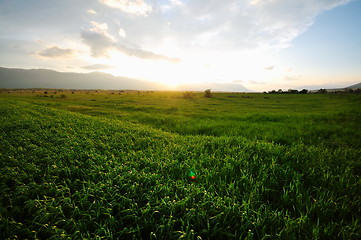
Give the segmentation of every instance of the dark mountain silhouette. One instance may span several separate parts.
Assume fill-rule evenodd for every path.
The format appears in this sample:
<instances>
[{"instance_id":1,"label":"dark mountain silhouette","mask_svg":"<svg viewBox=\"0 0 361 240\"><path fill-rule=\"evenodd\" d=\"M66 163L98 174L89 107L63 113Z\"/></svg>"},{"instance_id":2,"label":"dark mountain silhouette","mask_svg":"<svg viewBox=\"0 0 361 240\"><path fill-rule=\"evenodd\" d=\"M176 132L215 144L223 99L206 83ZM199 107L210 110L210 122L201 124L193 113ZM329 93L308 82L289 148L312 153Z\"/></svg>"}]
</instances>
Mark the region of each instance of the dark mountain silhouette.
<instances>
[{"instance_id":1,"label":"dark mountain silhouette","mask_svg":"<svg viewBox=\"0 0 361 240\"><path fill-rule=\"evenodd\" d=\"M116 77L112 75L98 72L86 73L56 72L58 71L42 69L33 69L27 70L23 69L1 68L0 66L0 88L53 88L76 89L122 89L145 90L163 90L168 88L164 85L157 83L124 77Z\"/></svg>"}]
</instances>

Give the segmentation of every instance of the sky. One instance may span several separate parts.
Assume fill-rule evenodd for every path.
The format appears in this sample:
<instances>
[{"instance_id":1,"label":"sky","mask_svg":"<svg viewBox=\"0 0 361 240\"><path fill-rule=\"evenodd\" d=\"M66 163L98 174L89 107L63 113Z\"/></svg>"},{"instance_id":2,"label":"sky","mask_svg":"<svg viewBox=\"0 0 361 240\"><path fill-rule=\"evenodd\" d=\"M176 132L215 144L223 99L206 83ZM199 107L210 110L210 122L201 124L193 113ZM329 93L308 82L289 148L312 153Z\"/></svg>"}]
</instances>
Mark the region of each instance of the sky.
<instances>
[{"instance_id":1,"label":"sky","mask_svg":"<svg viewBox=\"0 0 361 240\"><path fill-rule=\"evenodd\" d=\"M65 72L91 72L95 71L166 84L171 90L183 85L201 84L205 86L208 84L230 86L236 91L239 84L253 91L267 91L275 89L310 89L344 87L361 82L361 0L51 0L0 0L0 66L12 68L42 68Z\"/></svg>"}]
</instances>

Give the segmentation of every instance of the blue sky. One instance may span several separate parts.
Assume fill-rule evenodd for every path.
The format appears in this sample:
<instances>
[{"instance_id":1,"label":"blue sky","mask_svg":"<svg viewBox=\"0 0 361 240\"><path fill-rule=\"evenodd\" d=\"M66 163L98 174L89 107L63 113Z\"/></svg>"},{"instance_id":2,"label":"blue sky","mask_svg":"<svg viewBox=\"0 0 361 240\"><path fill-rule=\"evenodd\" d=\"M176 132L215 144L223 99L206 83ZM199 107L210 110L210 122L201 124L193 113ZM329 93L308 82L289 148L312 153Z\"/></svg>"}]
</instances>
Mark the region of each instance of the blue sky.
<instances>
[{"instance_id":1,"label":"blue sky","mask_svg":"<svg viewBox=\"0 0 361 240\"><path fill-rule=\"evenodd\" d=\"M292 43L292 47L283 50L280 54L281 58L288 62L294 66L298 66L299 70L299 77L303 73L315 76L315 85L317 85L317 78L325 78L329 81L323 81L322 85L329 87L343 87L348 84L343 81L349 79L349 83L356 82L361 82L361 32L360 28L361 18L361 1L355 1L348 4L325 12L316 17L315 22L307 31L296 38Z\"/></svg>"},{"instance_id":2,"label":"blue sky","mask_svg":"<svg viewBox=\"0 0 361 240\"><path fill-rule=\"evenodd\" d=\"M226 87L214 90L236 90L239 85L258 91L277 89L301 88L340 87L352 85L361 81L361 29L358 25L361 21L361 0L191 0L89 0L85 1L61 0L0 0L0 66L15 68L45 68L60 71L83 72L100 71L112 74L167 84L171 90L183 85L201 84Z\"/></svg>"}]
</instances>

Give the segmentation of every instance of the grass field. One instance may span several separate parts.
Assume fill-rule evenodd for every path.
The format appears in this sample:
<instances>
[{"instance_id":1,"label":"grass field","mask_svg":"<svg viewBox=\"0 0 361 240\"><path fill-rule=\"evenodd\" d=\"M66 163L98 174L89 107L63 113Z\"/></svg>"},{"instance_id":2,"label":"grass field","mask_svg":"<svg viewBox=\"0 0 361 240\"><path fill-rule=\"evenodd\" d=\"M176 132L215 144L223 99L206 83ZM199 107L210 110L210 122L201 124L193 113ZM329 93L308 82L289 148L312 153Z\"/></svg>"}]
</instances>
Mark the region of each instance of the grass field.
<instances>
[{"instance_id":1,"label":"grass field","mask_svg":"<svg viewBox=\"0 0 361 240\"><path fill-rule=\"evenodd\" d=\"M185 99L182 92L120 92L116 91L60 92L3 91L0 95L0 239L240 239L361 239L361 183L359 178L361 170L361 96L345 94L259 94L215 93L213 98L204 98L202 93L194 93L193 98ZM187 176L192 169L196 173L194 181Z\"/></svg>"}]
</instances>

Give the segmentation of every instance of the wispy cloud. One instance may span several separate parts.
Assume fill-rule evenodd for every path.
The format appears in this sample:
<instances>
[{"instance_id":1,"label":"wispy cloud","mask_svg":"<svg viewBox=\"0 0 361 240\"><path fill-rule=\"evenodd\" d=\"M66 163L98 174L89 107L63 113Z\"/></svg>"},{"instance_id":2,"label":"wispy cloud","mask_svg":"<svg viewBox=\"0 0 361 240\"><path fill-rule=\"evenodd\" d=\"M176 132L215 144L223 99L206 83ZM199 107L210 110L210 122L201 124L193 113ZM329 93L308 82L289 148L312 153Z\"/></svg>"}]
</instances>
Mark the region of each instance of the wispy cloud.
<instances>
[{"instance_id":1,"label":"wispy cloud","mask_svg":"<svg viewBox=\"0 0 361 240\"><path fill-rule=\"evenodd\" d=\"M91 21L92 27L87 30L82 31L81 36L83 42L90 47L91 52L91 56L96 57L108 56L108 51L113 48L114 48L117 40L114 37L107 33L108 27L109 26L105 23L98 23L93 21L92 23Z\"/></svg>"},{"instance_id":2,"label":"wispy cloud","mask_svg":"<svg viewBox=\"0 0 361 240\"><path fill-rule=\"evenodd\" d=\"M158 7L159 11L152 12L152 17L143 27L157 25L157 29L154 31L154 35L147 35L147 41L153 38L161 39L166 36L172 35L179 45L189 48L221 49L226 50L257 48L270 48L276 50L289 47L293 39L306 31L313 23L316 16L325 11L349 2L352 0L318 0L300 1L278 0L247 0L243 1L229 0L198 0L188 1L172 0L163 2ZM143 35L142 31L149 33L146 29L137 24L135 30L140 38Z\"/></svg>"},{"instance_id":3,"label":"wispy cloud","mask_svg":"<svg viewBox=\"0 0 361 240\"><path fill-rule=\"evenodd\" d=\"M86 12L89 14L93 15L97 15L97 13L94 9L90 9Z\"/></svg>"},{"instance_id":4,"label":"wispy cloud","mask_svg":"<svg viewBox=\"0 0 361 240\"><path fill-rule=\"evenodd\" d=\"M142 16L148 16L148 15L152 10L152 6L146 3L142 0L100 0L100 2L110 7L118 9L126 13L131 14Z\"/></svg>"},{"instance_id":5,"label":"wispy cloud","mask_svg":"<svg viewBox=\"0 0 361 240\"><path fill-rule=\"evenodd\" d=\"M172 62L179 62L181 59L170 57L144 50L140 48L128 47L125 43L121 43L117 38L113 36L108 33L108 27L106 23L99 24L101 23L92 22L92 27L86 31L82 31L81 35L83 42L89 46L91 51L91 55L94 57L101 57L108 56L109 51L114 50L121 52L126 55L135 57L143 59L158 60L164 60Z\"/></svg>"},{"instance_id":6,"label":"wispy cloud","mask_svg":"<svg viewBox=\"0 0 361 240\"><path fill-rule=\"evenodd\" d=\"M56 46L52 46L54 47L50 47L39 52L38 51L38 55L43 56L41 57L58 58L70 57L73 56L75 53L75 51L71 49L66 49L60 48Z\"/></svg>"},{"instance_id":7,"label":"wispy cloud","mask_svg":"<svg viewBox=\"0 0 361 240\"><path fill-rule=\"evenodd\" d=\"M108 56L108 52L112 47L113 49L114 43L107 36L97 33L89 31L83 31L81 34L82 39L84 43L90 47L91 55L93 57L97 57Z\"/></svg>"},{"instance_id":8,"label":"wispy cloud","mask_svg":"<svg viewBox=\"0 0 361 240\"><path fill-rule=\"evenodd\" d=\"M241 80L235 80L231 82L235 83L243 83L245 81Z\"/></svg>"},{"instance_id":9,"label":"wispy cloud","mask_svg":"<svg viewBox=\"0 0 361 240\"><path fill-rule=\"evenodd\" d=\"M263 85L266 83L262 82L261 82L253 80L249 80L248 82L255 85Z\"/></svg>"},{"instance_id":10,"label":"wispy cloud","mask_svg":"<svg viewBox=\"0 0 361 240\"><path fill-rule=\"evenodd\" d=\"M151 52L140 49L127 47L125 46L119 45L115 47L117 48L116 49L125 54L129 56L132 56L137 57L143 59L159 60L163 60L173 62L179 62L182 60L178 58L174 58Z\"/></svg>"},{"instance_id":11,"label":"wispy cloud","mask_svg":"<svg viewBox=\"0 0 361 240\"><path fill-rule=\"evenodd\" d=\"M286 50L298 36L308 31L321 13L356 0L190 0L100 0L78 1L71 0L53 1L0 1L0 48L2 56L0 64L10 66L38 66L57 69L70 65L79 70L79 65L88 70L99 69L107 66L89 65L94 62L116 65L121 60L124 67L120 69L114 68L107 71L126 76L147 78L155 80L162 78L163 83L175 77L174 82L193 81L207 82L217 79L230 82L236 78L246 81L250 79L262 82L283 81L294 82L306 80L309 75L305 74L303 79L295 80L301 70L307 70L303 62L308 61L301 58L295 60L294 54L286 55L294 49L311 49L303 43ZM328 41L319 31L320 39ZM351 41L358 42L352 35ZM89 57L108 59L89 59ZM358 74L356 66L354 75ZM356 43L354 49L359 49ZM339 46L347 45L342 42ZM326 74L330 74L327 67Z\"/></svg>"},{"instance_id":12,"label":"wispy cloud","mask_svg":"<svg viewBox=\"0 0 361 240\"><path fill-rule=\"evenodd\" d=\"M115 67L113 66L112 66L104 64L95 64L91 65L83 66L82 69L91 70L95 70L110 69Z\"/></svg>"},{"instance_id":13,"label":"wispy cloud","mask_svg":"<svg viewBox=\"0 0 361 240\"><path fill-rule=\"evenodd\" d=\"M286 81L296 81L302 79L302 76L300 75L287 75L282 78Z\"/></svg>"},{"instance_id":14,"label":"wispy cloud","mask_svg":"<svg viewBox=\"0 0 361 240\"><path fill-rule=\"evenodd\" d=\"M269 70L269 71L274 69L276 67L272 66L267 66L269 67L265 67L264 70Z\"/></svg>"}]
</instances>

